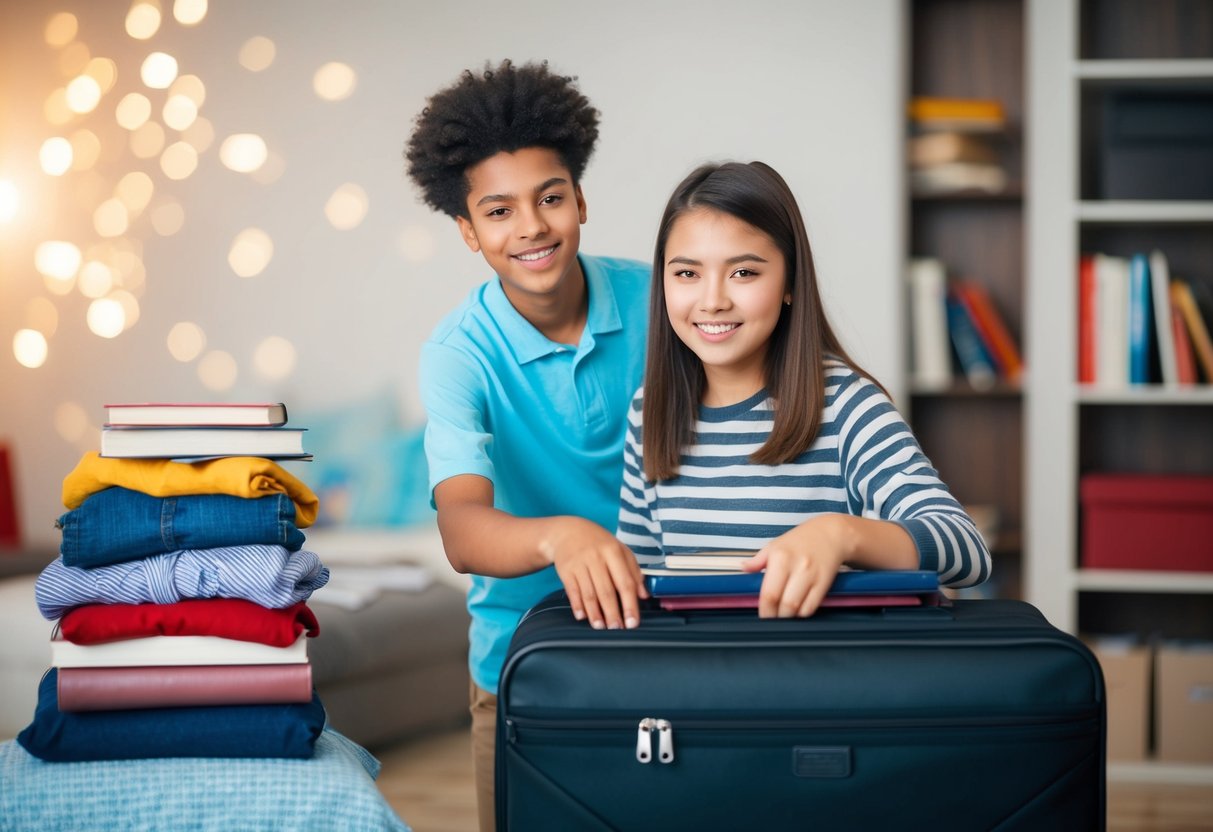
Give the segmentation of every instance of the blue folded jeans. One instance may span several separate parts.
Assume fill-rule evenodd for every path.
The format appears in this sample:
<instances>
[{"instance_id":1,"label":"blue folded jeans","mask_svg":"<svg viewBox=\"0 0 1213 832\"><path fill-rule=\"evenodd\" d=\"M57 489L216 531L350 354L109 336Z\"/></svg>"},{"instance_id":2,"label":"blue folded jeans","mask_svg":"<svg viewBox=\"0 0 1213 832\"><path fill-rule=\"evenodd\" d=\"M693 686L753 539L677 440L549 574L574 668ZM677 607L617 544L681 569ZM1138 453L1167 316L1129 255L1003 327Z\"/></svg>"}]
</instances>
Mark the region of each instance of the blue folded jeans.
<instances>
[{"instance_id":1,"label":"blue folded jeans","mask_svg":"<svg viewBox=\"0 0 1213 832\"><path fill-rule=\"evenodd\" d=\"M305 537L295 524L295 505L285 493L256 498L245 498L222 494L157 497L121 487L111 487L92 494L77 508L61 516L56 524L62 531L61 554L65 565L87 568L134 560L181 549L204 549L251 544L275 544L294 552L302 547Z\"/></svg>"}]
</instances>

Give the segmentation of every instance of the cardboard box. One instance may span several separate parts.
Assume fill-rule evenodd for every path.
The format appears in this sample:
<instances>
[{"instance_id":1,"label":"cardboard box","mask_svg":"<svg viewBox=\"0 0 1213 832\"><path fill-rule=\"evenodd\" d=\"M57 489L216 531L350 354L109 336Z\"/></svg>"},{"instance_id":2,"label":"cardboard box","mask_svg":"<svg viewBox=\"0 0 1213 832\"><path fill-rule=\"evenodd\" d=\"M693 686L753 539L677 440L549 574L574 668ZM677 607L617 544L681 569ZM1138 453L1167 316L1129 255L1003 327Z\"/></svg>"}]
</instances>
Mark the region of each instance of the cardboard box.
<instances>
[{"instance_id":1,"label":"cardboard box","mask_svg":"<svg viewBox=\"0 0 1213 832\"><path fill-rule=\"evenodd\" d=\"M1213 643L1206 642L1196 645L1179 646L1165 643L1157 652L1155 675L1156 681L1156 758L1162 762L1213 763Z\"/></svg>"},{"instance_id":2,"label":"cardboard box","mask_svg":"<svg viewBox=\"0 0 1213 832\"><path fill-rule=\"evenodd\" d=\"M1150 690L1152 657L1150 648L1125 644L1114 640L1096 638L1088 642L1099 661L1104 674L1107 706L1107 760L1112 761L1144 761L1147 755L1150 708Z\"/></svg>"},{"instance_id":3,"label":"cardboard box","mask_svg":"<svg viewBox=\"0 0 1213 832\"><path fill-rule=\"evenodd\" d=\"M1082 477L1080 488L1083 513L1081 559L1084 568L1186 571L1213 571L1213 476L1115 474L1093 473Z\"/></svg>"}]
</instances>

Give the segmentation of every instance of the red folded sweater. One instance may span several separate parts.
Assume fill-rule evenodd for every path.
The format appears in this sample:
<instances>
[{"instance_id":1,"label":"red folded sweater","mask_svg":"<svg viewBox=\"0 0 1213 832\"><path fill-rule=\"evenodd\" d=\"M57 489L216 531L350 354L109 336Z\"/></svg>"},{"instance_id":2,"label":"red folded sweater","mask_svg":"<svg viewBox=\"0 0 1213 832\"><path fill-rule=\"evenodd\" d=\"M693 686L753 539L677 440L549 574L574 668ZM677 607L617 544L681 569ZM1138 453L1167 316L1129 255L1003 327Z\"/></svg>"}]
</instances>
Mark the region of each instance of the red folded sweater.
<instances>
[{"instance_id":1,"label":"red folded sweater","mask_svg":"<svg viewBox=\"0 0 1213 832\"><path fill-rule=\"evenodd\" d=\"M319 634L319 622L304 601L283 609L269 609L247 600L215 598L185 600L170 604L92 604L73 608L61 618L59 626L63 638L75 644L90 644L160 635L173 636L201 635L219 637L283 647L291 645L305 629L310 638Z\"/></svg>"}]
</instances>

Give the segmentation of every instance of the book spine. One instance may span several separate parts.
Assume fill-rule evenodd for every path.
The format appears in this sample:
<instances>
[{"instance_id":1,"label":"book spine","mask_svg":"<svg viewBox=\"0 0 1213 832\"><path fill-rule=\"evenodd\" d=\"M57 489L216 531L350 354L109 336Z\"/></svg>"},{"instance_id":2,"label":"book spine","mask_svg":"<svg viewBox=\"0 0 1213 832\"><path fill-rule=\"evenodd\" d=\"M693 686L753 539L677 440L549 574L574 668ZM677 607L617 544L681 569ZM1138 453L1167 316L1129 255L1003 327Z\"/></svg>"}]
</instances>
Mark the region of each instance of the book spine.
<instances>
[{"instance_id":1,"label":"book spine","mask_svg":"<svg viewBox=\"0 0 1213 832\"><path fill-rule=\"evenodd\" d=\"M952 375L948 336L946 304L946 274L943 262L930 258L919 258L911 261L908 272L911 318L912 352L912 377L916 386L925 389L943 389L951 383Z\"/></svg>"},{"instance_id":2,"label":"book spine","mask_svg":"<svg viewBox=\"0 0 1213 832\"><path fill-rule=\"evenodd\" d=\"M1175 347L1176 380L1179 385L1192 385L1197 383L1196 361L1192 343L1189 337L1183 314L1177 306L1172 304L1170 308L1170 325Z\"/></svg>"},{"instance_id":3,"label":"book spine","mask_svg":"<svg viewBox=\"0 0 1213 832\"><path fill-rule=\"evenodd\" d=\"M984 286L974 281L962 281L956 285L958 294L975 323L983 342L1002 376L1012 382L1017 382L1022 374L1023 364L1020 353L1007 327Z\"/></svg>"},{"instance_id":4,"label":"book spine","mask_svg":"<svg viewBox=\"0 0 1213 832\"><path fill-rule=\"evenodd\" d=\"M974 321L970 318L963 304L955 294L949 293L947 300L947 308L949 335L961 366L967 379L974 389L983 390L992 387L996 379L995 368L982 342Z\"/></svg>"},{"instance_id":5,"label":"book spine","mask_svg":"<svg viewBox=\"0 0 1213 832\"><path fill-rule=\"evenodd\" d=\"M1083 384L1093 384L1096 380L1096 357L1097 353L1096 336L1096 317L1097 296L1095 266L1095 257L1091 255L1083 255L1079 262L1079 292L1078 301L1079 323L1078 364L1078 381Z\"/></svg>"},{"instance_id":6,"label":"book spine","mask_svg":"<svg viewBox=\"0 0 1213 832\"><path fill-rule=\"evenodd\" d=\"M1129 370L1128 379L1131 384L1144 384L1149 382L1150 326L1151 315L1150 302L1151 295L1149 283L1150 277L1148 262L1144 254L1136 254L1129 260L1129 307L1128 350Z\"/></svg>"},{"instance_id":7,"label":"book spine","mask_svg":"<svg viewBox=\"0 0 1213 832\"><path fill-rule=\"evenodd\" d=\"M58 702L60 710L68 712L221 705L298 703L311 701L312 677L310 664L277 665L85 668L60 668L58 675Z\"/></svg>"},{"instance_id":8,"label":"book spine","mask_svg":"<svg viewBox=\"0 0 1213 832\"><path fill-rule=\"evenodd\" d=\"M1095 270L1097 283L1097 326L1096 343L1098 351L1096 359L1096 384L1106 388L1120 388L1128 385L1128 262L1123 258L1113 256L1097 255Z\"/></svg>"},{"instance_id":9,"label":"book spine","mask_svg":"<svg viewBox=\"0 0 1213 832\"><path fill-rule=\"evenodd\" d=\"M1172 309L1170 301L1169 284L1169 268L1166 257L1161 251L1156 250L1150 253L1149 265L1154 327L1157 343L1161 381L1165 384L1173 385L1179 383L1176 342L1174 334Z\"/></svg>"},{"instance_id":10,"label":"book spine","mask_svg":"<svg viewBox=\"0 0 1213 832\"><path fill-rule=\"evenodd\" d=\"M1206 383L1213 382L1213 341L1203 320L1189 285L1183 279L1173 279L1171 283L1171 296L1173 304L1179 308L1187 326L1189 338Z\"/></svg>"}]
</instances>

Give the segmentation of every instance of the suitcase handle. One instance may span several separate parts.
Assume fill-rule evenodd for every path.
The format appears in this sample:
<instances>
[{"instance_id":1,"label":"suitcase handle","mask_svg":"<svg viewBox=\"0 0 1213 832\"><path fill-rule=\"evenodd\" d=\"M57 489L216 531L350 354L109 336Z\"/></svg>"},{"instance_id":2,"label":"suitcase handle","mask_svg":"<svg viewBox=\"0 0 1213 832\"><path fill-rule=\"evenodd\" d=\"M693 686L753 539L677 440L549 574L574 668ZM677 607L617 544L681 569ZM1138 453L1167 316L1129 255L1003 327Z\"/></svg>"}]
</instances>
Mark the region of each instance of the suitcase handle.
<instances>
[{"instance_id":1,"label":"suitcase handle","mask_svg":"<svg viewBox=\"0 0 1213 832\"><path fill-rule=\"evenodd\" d=\"M944 623L953 621L955 617L950 600L944 598L940 603L918 606L828 607L820 609L810 618L759 619L756 609L738 609L728 608L667 610L660 607L658 598L641 601L642 620L641 626L646 628L687 626L690 622L720 624L724 628L744 620L757 620L763 622L760 626L775 628L802 628L806 626L822 626L837 622L867 622L885 624L890 622L925 623Z\"/></svg>"}]
</instances>

